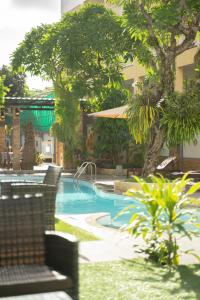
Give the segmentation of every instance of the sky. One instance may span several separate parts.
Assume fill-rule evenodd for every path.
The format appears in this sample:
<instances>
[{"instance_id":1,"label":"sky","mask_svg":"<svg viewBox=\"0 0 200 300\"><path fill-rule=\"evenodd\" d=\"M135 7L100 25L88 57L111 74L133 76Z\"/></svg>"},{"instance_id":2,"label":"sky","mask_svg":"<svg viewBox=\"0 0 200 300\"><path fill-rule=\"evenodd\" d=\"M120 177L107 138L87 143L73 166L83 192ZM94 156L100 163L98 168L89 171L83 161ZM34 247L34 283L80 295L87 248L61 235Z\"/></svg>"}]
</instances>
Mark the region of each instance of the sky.
<instances>
[{"instance_id":1,"label":"sky","mask_svg":"<svg viewBox=\"0 0 200 300\"><path fill-rule=\"evenodd\" d=\"M84 0L62 0L62 7L66 10L64 11L69 10L70 10L84 2Z\"/></svg>"},{"instance_id":2,"label":"sky","mask_svg":"<svg viewBox=\"0 0 200 300\"><path fill-rule=\"evenodd\" d=\"M32 27L36 27L42 23L52 23L59 20L61 16L61 0L0 0L0 14L1 12L0 21L0 66L4 64L8 65L10 60L10 56L17 46L23 39L26 32L30 31ZM49 82L45 82L38 78L34 77L29 77L27 81L30 88L43 88L47 86L51 86Z\"/></svg>"}]
</instances>

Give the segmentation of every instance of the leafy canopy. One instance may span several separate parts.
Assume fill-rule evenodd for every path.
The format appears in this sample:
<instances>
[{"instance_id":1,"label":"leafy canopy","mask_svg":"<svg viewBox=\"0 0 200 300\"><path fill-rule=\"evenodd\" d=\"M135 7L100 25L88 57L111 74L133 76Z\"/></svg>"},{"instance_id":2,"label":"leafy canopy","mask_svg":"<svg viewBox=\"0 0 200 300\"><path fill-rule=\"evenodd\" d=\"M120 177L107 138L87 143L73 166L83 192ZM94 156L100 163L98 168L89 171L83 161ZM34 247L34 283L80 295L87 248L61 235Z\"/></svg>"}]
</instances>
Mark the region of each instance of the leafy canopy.
<instances>
[{"instance_id":1,"label":"leafy canopy","mask_svg":"<svg viewBox=\"0 0 200 300\"><path fill-rule=\"evenodd\" d=\"M72 152L76 143L77 130L79 110L80 110L79 99L99 96L103 88L115 82L122 82L121 67L122 58L126 53L126 47L132 47L131 39L128 34L124 32L120 19L116 17L112 11L98 5L87 5L78 11L65 14L61 21L51 25L42 25L31 30L12 55L12 64L15 69L23 68L35 75L39 75L45 78L51 79L53 82L57 99L56 104L56 122L53 127L53 132L64 142L70 146Z\"/></svg>"},{"instance_id":2,"label":"leafy canopy","mask_svg":"<svg viewBox=\"0 0 200 300\"><path fill-rule=\"evenodd\" d=\"M14 72L12 68L9 66L3 65L0 70L0 77L3 78L3 82L4 86L6 89L6 95L9 96L24 97L27 93L28 89L26 85L26 74L23 72L17 72L19 73Z\"/></svg>"},{"instance_id":3,"label":"leafy canopy","mask_svg":"<svg viewBox=\"0 0 200 300\"><path fill-rule=\"evenodd\" d=\"M155 140L155 137L150 136L153 127L163 131L167 138L169 143L176 143L193 141L196 137L200 130L199 115L200 112L197 106L198 98L195 91L200 87L194 87L194 91L191 89L186 91L184 96L174 93L175 75L175 61L176 57L185 51L192 48L196 45L195 41L198 37L200 29L200 2L195 0L175 0L171 1L159 0L111 0L110 2L123 6L123 12L122 19L125 30L129 32L134 42L135 48L134 57L145 67L147 76L145 81L142 87L141 96L136 95L134 100L130 105L130 109L129 113L130 119L130 128L136 140L140 143L146 139ZM191 109L194 100L196 112ZM181 106L181 102L185 107ZM172 114L168 113L172 110Z\"/></svg>"}]
</instances>

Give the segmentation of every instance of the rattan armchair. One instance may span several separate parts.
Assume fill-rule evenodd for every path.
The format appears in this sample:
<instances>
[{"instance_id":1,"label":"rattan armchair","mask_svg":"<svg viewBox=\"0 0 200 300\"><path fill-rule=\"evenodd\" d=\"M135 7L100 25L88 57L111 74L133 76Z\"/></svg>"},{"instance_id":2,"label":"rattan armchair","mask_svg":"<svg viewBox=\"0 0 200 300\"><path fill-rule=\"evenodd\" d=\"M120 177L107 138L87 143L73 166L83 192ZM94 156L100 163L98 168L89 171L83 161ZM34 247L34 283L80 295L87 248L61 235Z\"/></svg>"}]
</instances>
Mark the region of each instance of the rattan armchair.
<instances>
[{"instance_id":1,"label":"rattan armchair","mask_svg":"<svg viewBox=\"0 0 200 300\"><path fill-rule=\"evenodd\" d=\"M58 185L60 177L62 172L62 168L57 166L49 166L45 174L44 178L42 182L26 180L22 180L18 179L14 180L3 180L0 182L2 186L5 183L10 182L15 183L13 182L30 183L36 183L52 185L56 186L58 189Z\"/></svg>"},{"instance_id":2,"label":"rattan armchair","mask_svg":"<svg viewBox=\"0 0 200 300\"><path fill-rule=\"evenodd\" d=\"M56 186L57 188L58 186L59 180L61 175L62 169L61 167L49 166L43 180L43 184L47 184Z\"/></svg>"},{"instance_id":3,"label":"rattan armchair","mask_svg":"<svg viewBox=\"0 0 200 300\"><path fill-rule=\"evenodd\" d=\"M33 196L28 196L19 197L16 196L12 197L4 196L0 197L0 297L4 297L29 294L57 291L64 291L71 295L73 299L78 300L78 242L74 236L52 232L45 232L44 225L43 197L37 195Z\"/></svg>"},{"instance_id":4,"label":"rattan armchair","mask_svg":"<svg viewBox=\"0 0 200 300\"><path fill-rule=\"evenodd\" d=\"M45 230L55 230L55 204L58 187L58 183L61 175L61 168L59 167L49 166L45 176L43 182L17 181L5 181L1 182L1 195L17 195L22 196L26 194L32 194L41 193L43 194L45 210Z\"/></svg>"}]
</instances>

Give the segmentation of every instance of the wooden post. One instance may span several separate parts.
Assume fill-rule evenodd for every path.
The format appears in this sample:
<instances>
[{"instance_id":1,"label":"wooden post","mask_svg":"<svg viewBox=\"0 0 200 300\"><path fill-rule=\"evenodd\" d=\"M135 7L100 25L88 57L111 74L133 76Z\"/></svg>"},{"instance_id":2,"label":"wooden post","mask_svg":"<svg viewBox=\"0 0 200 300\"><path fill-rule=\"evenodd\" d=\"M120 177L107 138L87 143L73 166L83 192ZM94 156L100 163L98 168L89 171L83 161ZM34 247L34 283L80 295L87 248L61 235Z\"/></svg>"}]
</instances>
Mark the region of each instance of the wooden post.
<instances>
[{"instance_id":1,"label":"wooden post","mask_svg":"<svg viewBox=\"0 0 200 300\"><path fill-rule=\"evenodd\" d=\"M20 115L18 111L16 111L16 108L12 108L13 122L13 135L12 140L13 158L13 170L20 170L20 161L21 157L20 148Z\"/></svg>"}]
</instances>

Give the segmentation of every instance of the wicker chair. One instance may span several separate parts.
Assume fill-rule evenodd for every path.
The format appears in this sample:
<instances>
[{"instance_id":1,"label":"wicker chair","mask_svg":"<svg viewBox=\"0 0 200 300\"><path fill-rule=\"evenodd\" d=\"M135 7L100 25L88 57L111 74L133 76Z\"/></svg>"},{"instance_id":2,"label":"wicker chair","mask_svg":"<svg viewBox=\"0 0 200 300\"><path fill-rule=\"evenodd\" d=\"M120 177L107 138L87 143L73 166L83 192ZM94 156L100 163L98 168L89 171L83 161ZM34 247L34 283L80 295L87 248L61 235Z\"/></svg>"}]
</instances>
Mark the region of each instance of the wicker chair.
<instances>
[{"instance_id":1,"label":"wicker chair","mask_svg":"<svg viewBox=\"0 0 200 300\"><path fill-rule=\"evenodd\" d=\"M49 166L47 170L43 180L42 182L26 180L17 180L19 179L13 180L2 180L1 183L0 181L1 185L5 183L10 182L15 183L13 182L30 183L37 183L44 184L55 185L58 189L58 185L60 177L62 172L62 168L57 166Z\"/></svg>"},{"instance_id":2,"label":"wicker chair","mask_svg":"<svg viewBox=\"0 0 200 300\"><path fill-rule=\"evenodd\" d=\"M58 187L58 183L61 175L62 169L63 168L59 167L49 166L45 175L43 182L43 184L47 184L54 185Z\"/></svg>"},{"instance_id":3,"label":"wicker chair","mask_svg":"<svg viewBox=\"0 0 200 300\"><path fill-rule=\"evenodd\" d=\"M17 195L22 196L26 194L31 194L42 193L45 200L45 230L55 230L55 206L56 196L58 188L58 184L61 174L61 168L57 167L49 166L43 181L42 183L38 182L22 181L9 181L11 182L5 181L1 182L1 195Z\"/></svg>"},{"instance_id":4,"label":"wicker chair","mask_svg":"<svg viewBox=\"0 0 200 300\"><path fill-rule=\"evenodd\" d=\"M71 295L73 299L78 300L78 243L75 237L64 234L59 234L55 232L45 232L44 227L43 197L36 195L32 196L28 195L23 197L12 197L4 196L0 197L0 297L4 297L29 294L40 293L55 291L64 291Z\"/></svg>"}]
</instances>

